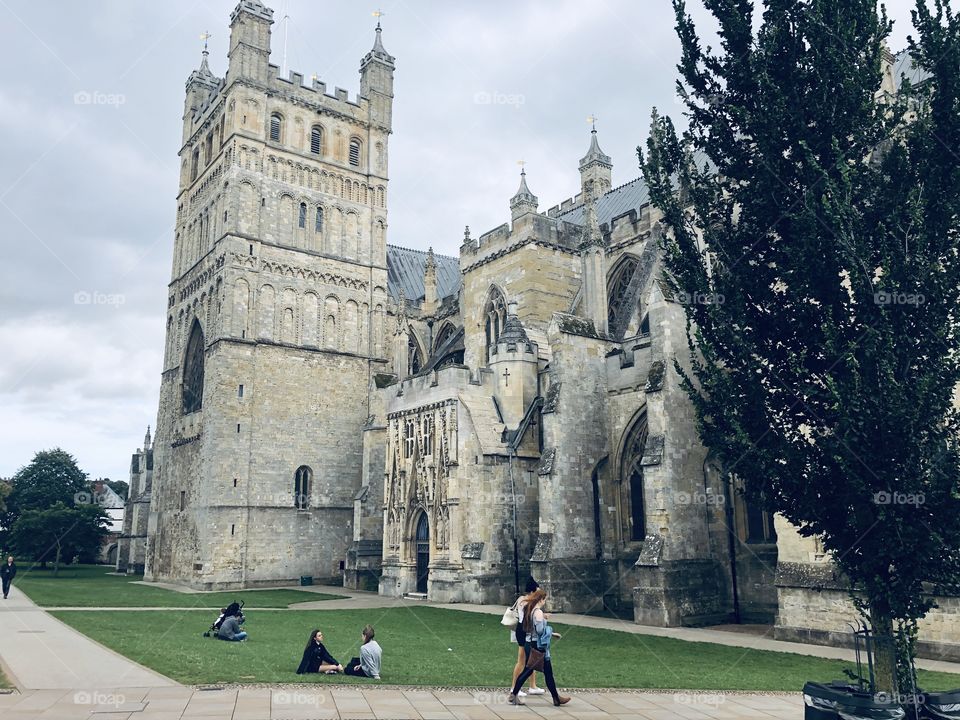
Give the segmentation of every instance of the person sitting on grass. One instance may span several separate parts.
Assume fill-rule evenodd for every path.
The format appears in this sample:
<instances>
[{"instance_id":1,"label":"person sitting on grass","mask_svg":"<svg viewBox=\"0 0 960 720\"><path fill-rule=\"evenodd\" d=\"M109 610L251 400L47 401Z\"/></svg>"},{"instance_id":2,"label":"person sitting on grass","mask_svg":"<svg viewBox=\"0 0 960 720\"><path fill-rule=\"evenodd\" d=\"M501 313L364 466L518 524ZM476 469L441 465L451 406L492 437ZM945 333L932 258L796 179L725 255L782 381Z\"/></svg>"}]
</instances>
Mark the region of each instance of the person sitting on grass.
<instances>
[{"instance_id":1,"label":"person sitting on grass","mask_svg":"<svg viewBox=\"0 0 960 720\"><path fill-rule=\"evenodd\" d=\"M344 673L348 675L380 679L382 650L380 646L374 639L374 628L368 624L362 629L362 644L360 650L360 657L353 657L344 669Z\"/></svg>"},{"instance_id":2,"label":"person sitting on grass","mask_svg":"<svg viewBox=\"0 0 960 720\"><path fill-rule=\"evenodd\" d=\"M335 674L344 670L343 666L338 663L327 650L323 643L323 634L321 630L315 629L311 633L303 653L301 662L296 674L317 673Z\"/></svg>"},{"instance_id":3,"label":"person sitting on grass","mask_svg":"<svg viewBox=\"0 0 960 720\"><path fill-rule=\"evenodd\" d=\"M248 633L240 630L240 625L243 620L234 615L229 615L224 618L216 635L219 639L229 641L243 641L248 637Z\"/></svg>"}]
</instances>

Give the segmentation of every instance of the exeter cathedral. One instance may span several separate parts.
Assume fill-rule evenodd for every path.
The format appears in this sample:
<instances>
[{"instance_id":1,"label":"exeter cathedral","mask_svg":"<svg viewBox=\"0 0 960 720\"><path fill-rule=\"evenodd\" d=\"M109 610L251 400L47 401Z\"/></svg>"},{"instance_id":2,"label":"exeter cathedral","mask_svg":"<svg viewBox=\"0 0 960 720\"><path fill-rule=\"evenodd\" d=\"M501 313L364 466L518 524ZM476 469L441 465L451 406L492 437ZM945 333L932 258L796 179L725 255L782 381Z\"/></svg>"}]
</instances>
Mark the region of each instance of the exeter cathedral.
<instances>
[{"instance_id":1,"label":"exeter cathedral","mask_svg":"<svg viewBox=\"0 0 960 720\"><path fill-rule=\"evenodd\" d=\"M698 439L694 412L673 365L689 363L684 306L660 281L659 239L662 231L642 178L612 188L612 164L594 129L579 148L557 149L579 163L580 184L568 198L541 211L534 177L521 173L515 194L503 193L503 225L477 233L466 230L456 258L388 243L389 163L395 65L377 25L371 50L361 59L358 96L294 72L284 79L270 62L272 11L256 0L241 0L231 15L227 70L217 77L204 57L186 83L172 270L166 312L166 339L156 429L132 459L130 501L138 506L121 539L120 566L147 578L209 590L292 584L309 575L317 582L444 602L509 603L530 574L547 588L553 609L578 613L612 607L649 626L772 623L778 638L837 643L856 614L816 539L800 537L789 524L745 503L737 484ZM957 598L944 598L922 626L923 652L960 656ZM889 57L891 84L902 57Z\"/></svg>"}]
</instances>

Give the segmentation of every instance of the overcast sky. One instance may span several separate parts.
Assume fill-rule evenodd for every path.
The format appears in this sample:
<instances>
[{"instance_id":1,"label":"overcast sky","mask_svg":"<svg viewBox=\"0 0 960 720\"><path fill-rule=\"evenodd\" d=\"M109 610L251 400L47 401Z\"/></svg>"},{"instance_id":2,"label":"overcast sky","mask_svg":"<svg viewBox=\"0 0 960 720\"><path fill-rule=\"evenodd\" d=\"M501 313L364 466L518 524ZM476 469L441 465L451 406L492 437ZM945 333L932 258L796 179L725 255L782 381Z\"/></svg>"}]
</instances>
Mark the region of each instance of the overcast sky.
<instances>
[{"instance_id":1,"label":"overcast sky","mask_svg":"<svg viewBox=\"0 0 960 720\"><path fill-rule=\"evenodd\" d=\"M201 60L201 32L210 31L210 68L221 77L225 71L229 16L236 0L0 2L0 52L5 70L0 81L0 235L5 253L0 270L0 477L10 476L40 449L60 446L74 454L91 477L127 478L130 453L141 444L145 428L155 423L163 344L163 324L170 273L184 81ZM652 105L676 117L680 111L673 94L679 50L668 0L514 0L510 2L382 0L383 43L397 59L393 135L390 141L389 243L456 255L465 224L477 235L509 219L508 200L518 186L519 160L525 160L529 183L543 210L573 195L579 187L578 161L589 145L588 116L595 113L601 146L613 159L614 186L639 176L634 148L644 140ZM348 90L352 100L359 90L359 61L373 44L376 3L353 0L274 0L273 63L289 68ZM888 11L897 22L891 45L898 50L908 32L910 0L889 0Z\"/></svg>"}]
</instances>

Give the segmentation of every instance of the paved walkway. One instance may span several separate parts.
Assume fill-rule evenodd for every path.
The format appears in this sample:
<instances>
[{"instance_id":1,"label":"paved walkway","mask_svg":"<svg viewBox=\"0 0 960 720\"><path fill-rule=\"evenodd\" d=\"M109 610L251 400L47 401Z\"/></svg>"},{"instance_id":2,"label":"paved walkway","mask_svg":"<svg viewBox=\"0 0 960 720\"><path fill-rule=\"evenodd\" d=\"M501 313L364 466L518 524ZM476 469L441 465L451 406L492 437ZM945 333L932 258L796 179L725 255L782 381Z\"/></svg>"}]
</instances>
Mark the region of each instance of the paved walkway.
<instances>
[{"instance_id":1,"label":"paved walkway","mask_svg":"<svg viewBox=\"0 0 960 720\"><path fill-rule=\"evenodd\" d=\"M317 689L303 686L284 688L241 688L198 690L186 687L141 689L62 691L39 691L22 696L0 696L0 717L7 720L310 720L324 718L448 720L536 720L543 718L594 720L788 720L802 717L802 700L799 695L739 695L716 693L662 693L592 692L577 693L569 704L557 709L544 697L528 698L525 708L508 705L504 693L479 690L442 690L340 687Z\"/></svg>"},{"instance_id":2,"label":"paved walkway","mask_svg":"<svg viewBox=\"0 0 960 720\"><path fill-rule=\"evenodd\" d=\"M14 585L7 600L0 599L0 658L3 662L4 671L10 675L10 680L23 689L64 689L118 686L143 687L167 687L175 685L173 681L131 661L88 638L40 609Z\"/></svg>"}]
</instances>

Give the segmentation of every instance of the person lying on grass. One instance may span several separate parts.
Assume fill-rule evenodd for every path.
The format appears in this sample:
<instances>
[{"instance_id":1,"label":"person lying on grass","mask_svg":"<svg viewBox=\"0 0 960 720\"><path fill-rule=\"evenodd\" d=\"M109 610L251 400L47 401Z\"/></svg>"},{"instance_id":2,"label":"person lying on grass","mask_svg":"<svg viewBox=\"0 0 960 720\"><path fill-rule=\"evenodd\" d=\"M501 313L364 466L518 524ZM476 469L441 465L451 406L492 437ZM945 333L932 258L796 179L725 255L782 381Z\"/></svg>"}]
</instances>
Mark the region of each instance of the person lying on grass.
<instances>
[{"instance_id":1,"label":"person lying on grass","mask_svg":"<svg viewBox=\"0 0 960 720\"><path fill-rule=\"evenodd\" d=\"M323 644L323 634L321 630L316 629L311 632L304 650L301 662L297 670L297 674L316 673L336 674L343 671L343 667L329 652Z\"/></svg>"}]
</instances>

